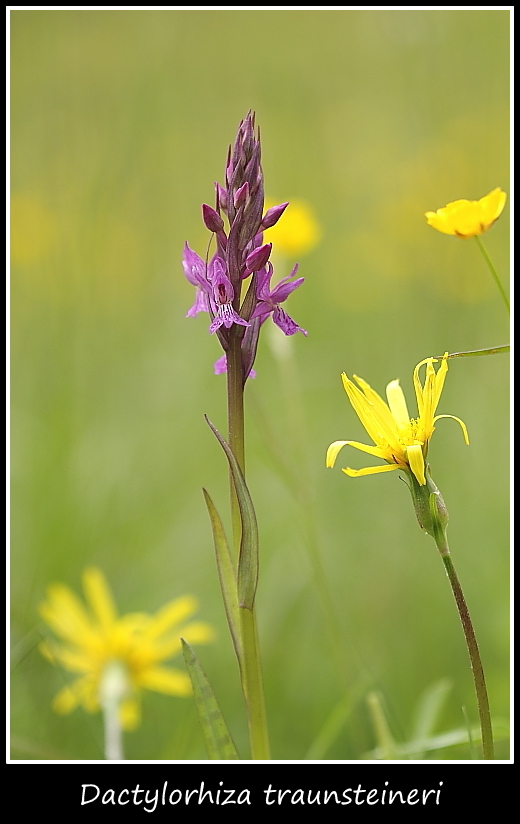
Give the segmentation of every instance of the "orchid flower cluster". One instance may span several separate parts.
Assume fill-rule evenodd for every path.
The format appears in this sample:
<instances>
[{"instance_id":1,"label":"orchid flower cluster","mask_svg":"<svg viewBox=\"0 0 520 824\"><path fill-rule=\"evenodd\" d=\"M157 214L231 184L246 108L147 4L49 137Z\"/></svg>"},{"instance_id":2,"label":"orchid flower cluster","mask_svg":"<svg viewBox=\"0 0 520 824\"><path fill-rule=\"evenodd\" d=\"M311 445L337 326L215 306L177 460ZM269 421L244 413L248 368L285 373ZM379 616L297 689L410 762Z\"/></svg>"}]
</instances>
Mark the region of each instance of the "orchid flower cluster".
<instances>
[{"instance_id":1,"label":"orchid flower cluster","mask_svg":"<svg viewBox=\"0 0 520 824\"><path fill-rule=\"evenodd\" d=\"M252 373L261 326L271 315L275 324L287 335L294 335L297 331L307 334L286 312L281 306L292 292L303 283L304 277L293 279L297 272L297 263L291 273L272 288L273 267L269 259L272 251L272 243L263 244L263 232L277 223L288 206L287 202L269 208L264 214L264 189L259 135L255 136L254 115L250 112L241 123L233 147L229 149L225 173L225 188L216 183L216 209L203 203L202 212L204 224L216 237L216 251L208 264L185 243L183 265L186 278L196 289L195 301L186 316L194 316L204 310L211 316L210 333L216 333L224 351L213 367L216 375L227 371L227 354L232 334L241 336L243 383ZM223 216L227 219L228 228L227 232Z\"/></svg>"}]
</instances>

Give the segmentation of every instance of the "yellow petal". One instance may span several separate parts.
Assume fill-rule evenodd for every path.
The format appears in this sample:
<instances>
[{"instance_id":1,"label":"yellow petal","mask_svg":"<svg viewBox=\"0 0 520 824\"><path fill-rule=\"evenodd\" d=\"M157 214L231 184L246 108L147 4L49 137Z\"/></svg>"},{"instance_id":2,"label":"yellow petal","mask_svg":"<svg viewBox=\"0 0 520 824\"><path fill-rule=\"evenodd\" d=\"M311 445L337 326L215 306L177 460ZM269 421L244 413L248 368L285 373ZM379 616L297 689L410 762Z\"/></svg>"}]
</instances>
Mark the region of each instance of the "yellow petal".
<instances>
[{"instance_id":1,"label":"yellow petal","mask_svg":"<svg viewBox=\"0 0 520 824\"><path fill-rule=\"evenodd\" d=\"M60 714L68 714L80 703L88 712L97 712L100 708L97 696L97 680L90 675L86 675L67 685L60 690L54 698L52 704L54 711Z\"/></svg>"},{"instance_id":2,"label":"yellow petal","mask_svg":"<svg viewBox=\"0 0 520 824\"><path fill-rule=\"evenodd\" d=\"M183 638L191 644L203 644L212 642L215 638L215 632L212 626L205 622L193 622L182 628L180 635Z\"/></svg>"},{"instance_id":3,"label":"yellow petal","mask_svg":"<svg viewBox=\"0 0 520 824\"><path fill-rule=\"evenodd\" d=\"M345 390L354 409L365 429L376 445L389 444L393 450L397 450L399 446L399 437L395 421L388 407L376 392L361 378L353 376L363 391L359 389L348 379L346 375L342 375Z\"/></svg>"},{"instance_id":4,"label":"yellow petal","mask_svg":"<svg viewBox=\"0 0 520 824\"><path fill-rule=\"evenodd\" d=\"M101 625L105 628L109 627L117 620L117 612L113 598L103 573L97 568L92 567L84 570L83 575L83 585L86 598L95 616Z\"/></svg>"},{"instance_id":5,"label":"yellow petal","mask_svg":"<svg viewBox=\"0 0 520 824\"><path fill-rule=\"evenodd\" d=\"M431 211L424 213L428 224L439 231L451 235L455 234L452 228L448 223L444 214L442 214L442 210L438 210L436 213Z\"/></svg>"},{"instance_id":6,"label":"yellow petal","mask_svg":"<svg viewBox=\"0 0 520 824\"><path fill-rule=\"evenodd\" d=\"M391 413L400 431L410 429L410 418L404 394L398 380L393 380L387 386L386 391L388 403Z\"/></svg>"},{"instance_id":7,"label":"yellow petal","mask_svg":"<svg viewBox=\"0 0 520 824\"><path fill-rule=\"evenodd\" d=\"M347 441L346 444L364 452L391 462L396 462L389 448L385 448L366 445L362 443L353 441Z\"/></svg>"},{"instance_id":8,"label":"yellow petal","mask_svg":"<svg viewBox=\"0 0 520 824\"><path fill-rule=\"evenodd\" d=\"M379 435L379 440L383 439L391 444L397 437L396 423L388 406L375 390L363 379L355 375L354 378L363 391L365 397L368 402L372 417L375 418Z\"/></svg>"},{"instance_id":9,"label":"yellow petal","mask_svg":"<svg viewBox=\"0 0 520 824\"><path fill-rule=\"evenodd\" d=\"M415 367L413 377L418 409L420 426L425 441L427 441L433 432L433 417L436 409L439 402L448 368L448 352L443 355L442 362L436 374L433 365L437 360L434 358L428 358L422 361ZM420 367L426 364L426 373L424 386L421 385L419 373Z\"/></svg>"},{"instance_id":10,"label":"yellow petal","mask_svg":"<svg viewBox=\"0 0 520 824\"><path fill-rule=\"evenodd\" d=\"M195 612L198 607L198 602L192 595L185 595L171 601L156 612L146 630L146 637L149 639L154 639Z\"/></svg>"},{"instance_id":11,"label":"yellow petal","mask_svg":"<svg viewBox=\"0 0 520 824\"><path fill-rule=\"evenodd\" d=\"M134 698L126 698L121 701L119 708L119 717L122 728L126 731L133 731L140 723L141 715L139 702Z\"/></svg>"},{"instance_id":12,"label":"yellow petal","mask_svg":"<svg viewBox=\"0 0 520 824\"><path fill-rule=\"evenodd\" d=\"M214 640L215 634L213 628L208 624L204 622L193 622L184 627L178 629L177 634L164 637L152 644L150 644L148 649L142 650L139 659L141 666L148 666L159 661L164 661L172 657L181 651L181 637L191 644L208 643Z\"/></svg>"},{"instance_id":13,"label":"yellow petal","mask_svg":"<svg viewBox=\"0 0 520 824\"><path fill-rule=\"evenodd\" d=\"M187 674L173 669L161 667L150 667L138 674L135 680L136 685L144 688L171 695L186 696L191 694L191 682Z\"/></svg>"},{"instance_id":14,"label":"yellow petal","mask_svg":"<svg viewBox=\"0 0 520 824\"><path fill-rule=\"evenodd\" d=\"M457 421L460 425L462 429L464 438L466 444L469 445L469 438L466 426L463 421L459 418L455 416L451 415L440 415L435 417L434 424L438 419L443 418L451 418Z\"/></svg>"},{"instance_id":15,"label":"yellow petal","mask_svg":"<svg viewBox=\"0 0 520 824\"><path fill-rule=\"evenodd\" d=\"M410 445L406 450L409 465L413 473L417 479L420 485L426 485L424 457L421 445Z\"/></svg>"},{"instance_id":16,"label":"yellow petal","mask_svg":"<svg viewBox=\"0 0 520 824\"><path fill-rule=\"evenodd\" d=\"M343 447L348 444L348 441L335 441L328 447L326 457L326 467L331 468L334 466L337 456Z\"/></svg>"},{"instance_id":17,"label":"yellow petal","mask_svg":"<svg viewBox=\"0 0 520 824\"><path fill-rule=\"evenodd\" d=\"M78 673L84 673L91 672L96 667L97 661L90 655L79 649L75 649L45 641L40 646L40 650L44 656L54 664L60 664L66 669L71 672Z\"/></svg>"},{"instance_id":18,"label":"yellow petal","mask_svg":"<svg viewBox=\"0 0 520 824\"><path fill-rule=\"evenodd\" d=\"M78 704L78 700L76 695L69 685L64 687L57 693L52 702L52 707L56 713L65 715L68 714L74 710Z\"/></svg>"},{"instance_id":19,"label":"yellow petal","mask_svg":"<svg viewBox=\"0 0 520 824\"><path fill-rule=\"evenodd\" d=\"M499 188L496 188L478 202L481 204L482 216L487 228L499 217L503 210L507 199L507 194Z\"/></svg>"},{"instance_id":20,"label":"yellow petal","mask_svg":"<svg viewBox=\"0 0 520 824\"><path fill-rule=\"evenodd\" d=\"M51 584L47 590L47 600L40 604L39 611L41 616L56 634L67 640L71 640L77 644L89 643L96 637L95 632L89 617L83 605L79 599L67 586L60 584Z\"/></svg>"},{"instance_id":21,"label":"yellow petal","mask_svg":"<svg viewBox=\"0 0 520 824\"><path fill-rule=\"evenodd\" d=\"M346 474L351 477L357 477L367 475L376 474L389 471L395 470L400 468L403 469L403 467L401 467L397 464L393 464L389 465L388 464L380 466L363 468L358 470L352 469L348 467L341 470Z\"/></svg>"}]
</instances>

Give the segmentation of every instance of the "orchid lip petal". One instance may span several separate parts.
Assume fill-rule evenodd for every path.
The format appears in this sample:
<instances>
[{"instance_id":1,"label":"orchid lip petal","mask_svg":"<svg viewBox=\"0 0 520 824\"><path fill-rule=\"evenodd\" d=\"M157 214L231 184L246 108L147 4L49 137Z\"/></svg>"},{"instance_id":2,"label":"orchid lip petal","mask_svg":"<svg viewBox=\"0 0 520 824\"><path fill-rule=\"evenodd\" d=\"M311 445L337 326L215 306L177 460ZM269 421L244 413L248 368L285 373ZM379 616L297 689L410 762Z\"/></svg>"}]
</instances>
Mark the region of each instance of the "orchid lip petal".
<instances>
[{"instance_id":1,"label":"orchid lip petal","mask_svg":"<svg viewBox=\"0 0 520 824\"><path fill-rule=\"evenodd\" d=\"M297 325L295 321L282 309L278 306L275 306L273 312L273 320L278 327L288 336L292 335L300 331L305 336L307 336L307 331Z\"/></svg>"},{"instance_id":2,"label":"orchid lip petal","mask_svg":"<svg viewBox=\"0 0 520 824\"><path fill-rule=\"evenodd\" d=\"M223 325L229 329L232 325L234 323L244 326L250 326L249 322L242 319L228 302L219 306L217 313L209 328L211 333L213 333Z\"/></svg>"}]
</instances>

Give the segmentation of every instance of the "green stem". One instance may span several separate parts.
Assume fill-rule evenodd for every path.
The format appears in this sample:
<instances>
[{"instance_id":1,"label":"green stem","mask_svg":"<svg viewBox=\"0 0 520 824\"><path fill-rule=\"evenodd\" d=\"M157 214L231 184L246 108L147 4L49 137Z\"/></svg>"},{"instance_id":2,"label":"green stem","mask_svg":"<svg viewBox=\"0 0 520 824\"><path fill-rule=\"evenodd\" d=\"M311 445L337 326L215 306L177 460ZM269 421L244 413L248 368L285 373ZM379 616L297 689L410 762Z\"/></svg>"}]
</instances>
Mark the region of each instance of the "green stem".
<instances>
[{"instance_id":1,"label":"green stem","mask_svg":"<svg viewBox=\"0 0 520 824\"><path fill-rule=\"evenodd\" d=\"M252 610L241 608L240 613L242 640L242 674L244 695L247 709L251 754L252 760L270 760L270 755L262 677L255 612L254 606Z\"/></svg>"},{"instance_id":2,"label":"green stem","mask_svg":"<svg viewBox=\"0 0 520 824\"><path fill-rule=\"evenodd\" d=\"M227 355L228 420L229 444L243 474L245 475L244 417L243 378L241 342L236 334L237 326L233 325L230 345ZM236 492L232 476L230 471L230 496L235 554L235 558L238 558L240 547L242 531L240 514Z\"/></svg>"},{"instance_id":3,"label":"green stem","mask_svg":"<svg viewBox=\"0 0 520 824\"><path fill-rule=\"evenodd\" d=\"M270 757L261 666L254 604L252 609L240 608L241 638L241 654L239 662L242 684L248 719L251 754L252 760L269 760ZM227 353L228 396L228 420L229 444L242 471L245 476L244 419L244 388L241 345L237 327L233 325L229 349ZM235 486L231 476L230 481L230 492L235 554L238 559L242 537L242 525Z\"/></svg>"},{"instance_id":4,"label":"green stem","mask_svg":"<svg viewBox=\"0 0 520 824\"><path fill-rule=\"evenodd\" d=\"M457 606L464 633L473 675L479 714L482 738L483 756L485 760L494 760L494 748L489 703L483 667L475 634L467 606L460 583L453 564L445 534L436 531L435 540L445 566Z\"/></svg>"},{"instance_id":5,"label":"green stem","mask_svg":"<svg viewBox=\"0 0 520 824\"><path fill-rule=\"evenodd\" d=\"M479 236L475 235L475 239L480 250L484 258L493 277L508 311L510 313L510 306L509 301L503 286L488 254Z\"/></svg>"}]
</instances>

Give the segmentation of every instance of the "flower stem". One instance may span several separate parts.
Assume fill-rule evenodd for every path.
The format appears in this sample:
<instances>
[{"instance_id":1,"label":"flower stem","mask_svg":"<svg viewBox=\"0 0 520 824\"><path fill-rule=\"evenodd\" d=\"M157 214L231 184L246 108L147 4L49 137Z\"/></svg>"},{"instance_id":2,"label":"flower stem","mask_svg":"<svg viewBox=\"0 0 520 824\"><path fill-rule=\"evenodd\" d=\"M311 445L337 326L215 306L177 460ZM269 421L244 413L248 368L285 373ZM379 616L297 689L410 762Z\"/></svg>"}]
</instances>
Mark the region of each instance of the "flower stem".
<instances>
[{"instance_id":1,"label":"flower stem","mask_svg":"<svg viewBox=\"0 0 520 824\"><path fill-rule=\"evenodd\" d=\"M127 678L123 666L114 661L106 665L100 684L100 695L103 712L104 726L105 760L123 760L122 733L120 721L120 702L127 689Z\"/></svg>"},{"instance_id":2,"label":"flower stem","mask_svg":"<svg viewBox=\"0 0 520 824\"><path fill-rule=\"evenodd\" d=\"M242 684L248 719L251 754L252 760L269 760L270 757L260 656L254 604L251 609L240 607L240 614L242 650L239 662ZM244 419L244 387L241 342L234 325L227 354L228 396L228 420L229 444L242 471L245 476ZM230 492L235 554L238 560L242 536L242 526L237 495L232 476L230 482Z\"/></svg>"},{"instance_id":3,"label":"flower stem","mask_svg":"<svg viewBox=\"0 0 520 824\"><path fill-rule=\"evenodd\" d=\"M270 760L270 755L262 677L255 612L254 606L252 610L240 608L242 640L243 649L241 670L247 710L251 751L252 760Z\"/></svg>"},{"instance_id":4,"label":"flower stem","mask_svg":"<svg viewBox=\"0 0 520 824\"><path fill-rule=\"evenodd\" d=\"M510 306L509 301L503 286L488 254L479 236L475 235L475 239L480 250L495 281L509 314L510 311Z\"/></svg>"},{"instance_id":5,"label":"flower stem","mask_svg":"<svg viewBox=\"0 0 520 824\"><path fill-rule=\"evenodd\" d=\"M487 760L494 760L494 748L488 697L483 667L475 634L463 592L453 564L445 534L436 533L435 540L443 561L451 586L457 606L464 633L473 675L479 714L482 738L483 758Z\"/></svg>"},{"instance_id":6,"label":"flower stem","mask_svg":"<svg viewBox=\"0 0 520 824\"><path fill-rule=\"evenodd\" d=\"M234 324L227 356L228 419L229 445L244 475L245 471L244 422L243 377L241 343L236 333L237 328ZM235 554L235 558L238 558L241 540L242 528L237 496L231 472L230 473L230 496Z\"/></svg>"}]
</instances>

